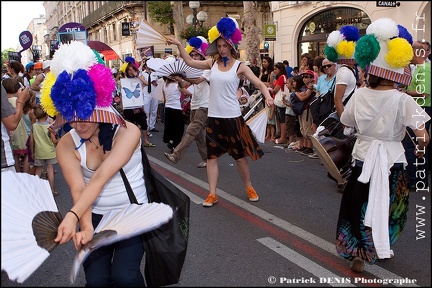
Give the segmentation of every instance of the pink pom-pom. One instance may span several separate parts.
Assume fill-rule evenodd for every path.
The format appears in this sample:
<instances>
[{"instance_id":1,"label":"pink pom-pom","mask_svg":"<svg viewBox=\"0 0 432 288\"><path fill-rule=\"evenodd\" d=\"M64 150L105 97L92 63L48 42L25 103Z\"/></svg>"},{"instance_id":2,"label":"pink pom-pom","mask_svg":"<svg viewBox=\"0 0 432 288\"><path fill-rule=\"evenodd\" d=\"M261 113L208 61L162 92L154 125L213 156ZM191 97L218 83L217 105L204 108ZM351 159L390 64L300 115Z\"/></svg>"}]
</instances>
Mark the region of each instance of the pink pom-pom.
<instances>
[{"instance_id":1,"label":"pink pom-pom","mask_svg":"<svg viewBox=\"0 0 432 288\"><path fill-rule=\"evenodd\" d=\"M239 43L242 39L242 35L240 30L238 29L236 29L231 38L232 42L235 44L239 44Z\"/></svg>"},{"instance_id":2,"label":"pink pom-pom","mask_svg":"<svg viewBox=\"0 0 432 288\"><path fill-rule=\"evenodd\" d=\"M204 52L206 51L209 45L208 44L203 42L201 46L201 50Z\"/></svg>"},{"instance_id":3,"label":"pink pom-pom","mask_svg":"<svg viewBox=\"0 0 432 288\"><path fill-rule=\"evenodd\" d=\"M115 81L112 75L111 70L102 64L95 64L89 69L88 74L90 78L94 83L94 88L96 95L96 105L101 107L105 107L111 105L113 97L113 92L116 86Z\"/></svg>"}]
</instances>

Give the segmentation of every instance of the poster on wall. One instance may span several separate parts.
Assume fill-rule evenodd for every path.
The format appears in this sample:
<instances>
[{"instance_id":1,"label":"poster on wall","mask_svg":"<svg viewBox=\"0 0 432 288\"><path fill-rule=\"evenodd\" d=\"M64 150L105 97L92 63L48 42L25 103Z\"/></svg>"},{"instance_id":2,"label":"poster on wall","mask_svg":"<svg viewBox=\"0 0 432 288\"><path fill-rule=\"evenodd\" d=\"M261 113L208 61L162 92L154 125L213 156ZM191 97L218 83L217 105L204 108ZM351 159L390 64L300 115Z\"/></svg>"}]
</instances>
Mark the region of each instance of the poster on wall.
<instances>
[{"instance_id":1,"label":"poster on wall","mask_svg":"<svg viewBox=\"0 0 432 288\"><path fill-rule=\"evenodd\" d=\"M142 91L141 80L138 78L122 78L120 79L121 87L121 91L123 108L126 109L140 108L143 107L144 103L144 99L141 93Z\"/></svg>"},{"instance_id":2,"label":"poster on wall","mask_svg":"<svg viewBox=\"0 0 432 288\"><path fill-rule=\"evenodd\" d=\"M154 46L147 46L145 47L136 49L138 50L139 57L140 55L140 60L147 59L153 57L154 57Z\"/></svg>"}]
</instances>

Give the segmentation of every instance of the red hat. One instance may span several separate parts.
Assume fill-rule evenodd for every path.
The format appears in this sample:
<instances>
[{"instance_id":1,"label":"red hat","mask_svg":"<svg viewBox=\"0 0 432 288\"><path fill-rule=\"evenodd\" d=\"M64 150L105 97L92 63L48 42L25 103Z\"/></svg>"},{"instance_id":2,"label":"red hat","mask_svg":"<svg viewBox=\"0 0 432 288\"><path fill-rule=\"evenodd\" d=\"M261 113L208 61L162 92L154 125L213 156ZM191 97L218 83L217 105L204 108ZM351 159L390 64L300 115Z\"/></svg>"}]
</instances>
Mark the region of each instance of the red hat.
<instances>
[{"instance_id":1,"label":"red hat","mask_svg":"<svg viewBox=\"0 0 432 288\"><path fill-rule=\"evenodd\" d=\"M36 70L37 69L43 69L43 63L41 62L36 62L34 65L34 69Z\"/></svg>"},{"instance_id":2,"label":"red hat","mask_svg":"<svg viewBox=\"0 0 432 288\"><path fill-rule=\"evenodd\" d=\"M308 74L312 76L313 78L315 76L314 72L311 70L307 70L299 74L301 75Z\"/></svg>"}]
</instances>

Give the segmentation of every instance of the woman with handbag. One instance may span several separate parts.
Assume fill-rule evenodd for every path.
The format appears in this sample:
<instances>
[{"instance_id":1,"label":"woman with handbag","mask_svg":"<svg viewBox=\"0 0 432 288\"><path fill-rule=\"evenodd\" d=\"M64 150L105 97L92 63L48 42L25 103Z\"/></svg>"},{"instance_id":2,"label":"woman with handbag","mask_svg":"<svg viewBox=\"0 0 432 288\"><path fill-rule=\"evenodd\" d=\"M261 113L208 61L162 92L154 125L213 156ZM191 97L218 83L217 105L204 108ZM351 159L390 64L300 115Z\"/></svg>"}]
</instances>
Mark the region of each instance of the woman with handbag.
<instances>
[{"instance_id":1,"label":"woman with handbag","mask_svg":"<svg viewBox=\"0 0 432 288\"><path fill-rule=\"evenodd\" d=\"M76 248L78 249L93 239L95 230L103 215L113 210L120 210L131 202L125 190L125 186L119 170L123 169L139 203L147 203L148 199L143 172L141 149L141 131L136 125L125 121L111 105L112 93L115 88L115 81L111 74L111 70L98 62L92 50L81 42L73 42L61 46L54 56L51 64L59 73L48 73L47 80L43 82L41 102L48 114L57 116L53 125L56 129L68 121L73 128L61 138L57 145L58 162L71 192L74 205L65 215L60 225L54 242L63 244L73 239ZM94 250L83 263L87 287L129 287L146 286L140 267L144 253L143 237L140 235ZM70 55L79 55L79 60L75 57ZM79 223L79 232L75 230Z\"/></svg>"},{"instance_id":2,"label":"woman with handbag","mask_svg":"<svg viewBox=\"0 0 432 288\"><path fill-rule=\"evenodd\" d=\"M285 114L286 106L283 102L283 99L286 94L285 93L286 80L287 78L285 66L282 62L277 62L274 66L274 72L277 80L273 84L272 94L274 99L274 102L277 121L277 127L280 133L280 137L274 141L277 144L287 144L287 138L286 123Z\"/></svg>"}]
</instances>

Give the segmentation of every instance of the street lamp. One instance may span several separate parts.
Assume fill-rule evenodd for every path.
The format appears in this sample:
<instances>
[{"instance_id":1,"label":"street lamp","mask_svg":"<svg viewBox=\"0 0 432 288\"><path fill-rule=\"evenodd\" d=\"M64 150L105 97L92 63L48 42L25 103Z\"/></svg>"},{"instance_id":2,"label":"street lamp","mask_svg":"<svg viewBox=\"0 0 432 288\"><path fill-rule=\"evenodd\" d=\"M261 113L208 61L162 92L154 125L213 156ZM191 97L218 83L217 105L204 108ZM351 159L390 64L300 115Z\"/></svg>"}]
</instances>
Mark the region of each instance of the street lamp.
<instances>
[{"instance_id":1,"label":"street lamp","mask_svg":"<svg viewBox=\"0 0 432 288\"><path fill-rule=\"evenodd\" d=\"M200 2L198 1L189 1L189 7L193 10L193 14L188 15L186 19L186 23L191 24L193 25L196 30L197 25L198 26L202 27L203 23L208 19L207 13L204 11L197 12L197 10L200 6Z\"/></svg>"}]
</instances>

